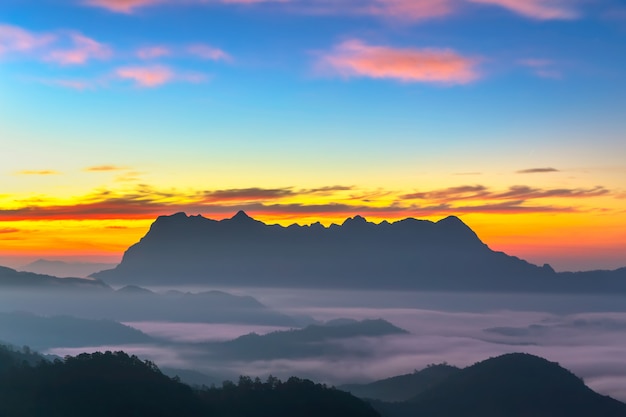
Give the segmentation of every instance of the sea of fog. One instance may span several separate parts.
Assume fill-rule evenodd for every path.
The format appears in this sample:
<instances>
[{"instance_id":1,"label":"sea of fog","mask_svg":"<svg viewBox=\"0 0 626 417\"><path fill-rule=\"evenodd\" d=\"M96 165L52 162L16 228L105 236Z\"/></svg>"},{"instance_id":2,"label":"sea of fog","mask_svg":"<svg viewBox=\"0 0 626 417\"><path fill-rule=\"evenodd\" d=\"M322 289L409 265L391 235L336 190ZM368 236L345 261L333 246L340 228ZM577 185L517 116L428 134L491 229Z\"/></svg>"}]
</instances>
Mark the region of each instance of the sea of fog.
<instances>
[{"instance_id":1,"label":"sea of fog","mask_svg":"<svg viewBox=\"0 0 626 417\"><path fill-rule=\"evenodd\" d=\"M149 321L124 323L164 341L171 342L148 345L100 346L50 349L47 353L63 356L98 350L124 350L154 361L161 366L198 371L214 377L235 377L241 374L264 377L271 374L284 378L295 375L333 384L364 382L410 372L430 364L443 362L462 367L490 357L512 352L525 352L541 356L559 363L581 377L596 391L626 401L626 296L585 296L577 295L430 293L403 291L303 290L256 288L220 288L232 294L251 295L267 306L287 314L309 316L320 322L338 318L383 318L411 333L407 335L397 335L374 338L358 338L336 341L349 355L335 355L294 359L280 358L261 361L214 360L201 343L228 340L252 332L262 334L287 329L283 327L240 324L181 323ZM203 291L209 288L190 287L175 289L194 292ZM160 293L172 288L150 288Z\"/></svg>"}]
</instances>

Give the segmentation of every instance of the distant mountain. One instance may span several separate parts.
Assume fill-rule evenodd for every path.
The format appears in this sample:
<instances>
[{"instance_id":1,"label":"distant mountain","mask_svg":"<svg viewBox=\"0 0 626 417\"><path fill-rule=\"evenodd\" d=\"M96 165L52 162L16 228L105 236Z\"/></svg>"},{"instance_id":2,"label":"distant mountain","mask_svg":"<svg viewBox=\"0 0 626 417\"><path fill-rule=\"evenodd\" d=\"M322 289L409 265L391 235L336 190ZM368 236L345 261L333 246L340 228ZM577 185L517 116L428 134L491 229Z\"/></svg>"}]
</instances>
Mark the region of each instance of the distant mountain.
<instances>
[{"instance_id":1,"label":"distant mountain","mask_svg":"<svg viewBox=\"0 0 626 417\"><path fill-rule=\"evenodd\" d=\"M278 331L262 335L251 333L230 341L205 344L213 356L235 359L255 360L260 359L295 358L322 356L326 357L348 355L353 353L336 342L340 340L361 337L381 337L391 335L407 334L408 332L382 319L348 322L342 324L334 321L327 325L310 325L302 329L296 329L285 331Z\"/></svg>"},{"instance_id":2,"label":"distant mountain","mask_svg":"<svg viewBox=\"0 0 626 417\"><path fill-rule=\"evenodd\" d=\"M614 399L596 393L586 386L582 380L557 364L529 354L515 353L489 359L481 362L457 372L406 402L398 403L371 402L386 417L445 417L449 416L462 417L596 417L626 417L626 405Z\"/></svg>"},{"instance_id":3,"label":"distant mountain","mask_svg":"<svg viewBox=\"0 0 626 417\"><path fill-rule=\"evenodd\" d=\"M458 367L443 364L429 366L419 371L416 371L410 374L400 375L366 384L348 384L339 386L338 389L349 392L358 397L378 400L392 402L406 401L416 396L426 390L440 383L450 376L460 371Z\"/></svg>"},{"instance_id":4,"label":"distant mountain","mask_svg":"<svg viewBox=\"0 0 626 417\"><path fill-rule=\"evenodd\" d=\"M0 289L18 289L22 288L27 289L44 289L48 290L53 289L70 290L74 289L79 290L104 290L109 291L112 289L99 280L95 279L69 278L59 278L54 276L31 273L32 272L22 272L9 268L0 266Z\"/></svg>"},{"instance_id":5,"label":"distant mountain","mask_svg":"<svg viewBox=\"0 0 626 417\"><path fill-rule=\"evenodd\" d=\"M323 226L318 223L308 226L267 225L240 212L232 218L218 221L182 213L159 217L141 240L126 251L122 261L116 268L92 275L112 284L198 284L205 285L301 288L371 288L478 291L626 292L626 272L603 276L595 274L558 274L548 265L540 267L501 252L493 251L479 239L475 233L457 217L451 216L437 222L409 218L395 222L371 223L359 216L347 219L342 225Z\"/></svg>"},{"instance_id":6,"label":"distant mountain","mask_svg":"<svg viewBox=\"0 0 626 417\"><path fill-rule=\"evenodd\" d=\"M28 313L17 312L13 313L0 313L0 339L8 340L21 346L26 345L39 350L55 347L73 347L144 343L154 342L152 338L136 329L110 320L89 320L66 316L43 317Z\"/></svg>"},{"instance_id":7,"label":"distant mountain","mask_svg":"<svg viewBox=\"0 0 626 417\"><path fill-rule=\"evenodd\" d=\"M175 291L159 294L140 287L128 286L115 291L106 286L106 291L82 291L78 297L72 290L72 281L93 283L96 288L103 285L100 281L93 281L65 278L63 279L48 277L59 291L50 291L47 283L28 286L10 286L0 293L0 312L26 311L41 315L63 315L94 319L106 318L118 321L161 321L252 324L301 327L314 321L310 318L305 316L292 317L269 308L250 296L234 295L219 291L209 291L198 293L186 293ZM19 274L35 274L20 272Z\"/></svg>"},{"instance_id":8,"label":"distant mountain","mask_svg":"<svg viewBox=\"0 0 626 417\"><path fill-rule=\"evenodd\" d=\"M21 271L50 275L58 277L78 277L82 278L87 277L93 273L108 269L114 268L117 264L113 263L100 263L78 262L68 262L40 259L18 268Z\"/></svg>"}]
</instances>

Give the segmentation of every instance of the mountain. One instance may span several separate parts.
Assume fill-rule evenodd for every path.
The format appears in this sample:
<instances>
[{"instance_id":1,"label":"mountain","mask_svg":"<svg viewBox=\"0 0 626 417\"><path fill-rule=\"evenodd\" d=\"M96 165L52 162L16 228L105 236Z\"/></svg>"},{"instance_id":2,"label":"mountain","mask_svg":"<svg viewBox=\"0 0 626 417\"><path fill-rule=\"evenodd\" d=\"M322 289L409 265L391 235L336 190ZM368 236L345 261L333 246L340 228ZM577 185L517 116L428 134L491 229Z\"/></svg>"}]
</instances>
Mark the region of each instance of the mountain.
<instances>
[{"instance_id":1,"label":"mountain","mask_svg":"<svg viewBox=\"0 0 626 417\"><path fill-rule=\"evenodd\" d=\"M232 218L220 221L180 213L170 216L161 216L154 222L146 236L127 250L121 263L114 269L93 275L108 282L196 283L234 285L357 287L439 287L454 278L463 286L473 272L479 280L485 274L512 272L517 276L534 272L549 271L489 250L468 227L457 218L450 217L436 223L421 220L407 219L393 223L372 224L359 216L346 220L341 226L336 225L326 228L320 225L283 227L276 225L266 225L240 212ZM484 263L485 256L492 262Z\"/></svg>"},{"instance_id":2,"label":"mountain","mask_svg":"<svg viewBox=\"0 0 626 417\"><path fill-rule=\"evenodd\" d=\"M598 417L626 417L626 405L612 398L598 394L587 387L581 379L557 364L529 354L515 353L488 359L454 373L447 378L409 400L401 403L391 403L375 402L371 403L386 417L406 417L410 416L431 417L453 416L458 417Z\"/></svg>"},{"instance_id":3,"label":"mountain","mask_svg":"<svg viewBox=\"0 0 626 417\"><path fill-rule=\"evenodd\" d=\"M106 286L107 291L81 291L79 296L71 290L73 285L63 285L67 279L54 278L54 283L61 281L58 285L59 291L50 291L47 285L33 285L25 287L9 287L13 291L0 291L0 312L26 311L43 316L62 315L94 319L108 318L117 321L161 321L252 324L299 327L310 323L314 320L305 316L292 317L269 308L250 296L234 295L219 291L208 291L197 293L187 293L171 291L166 294L160 294L140 287L128 286L115 291ZM97 289L103 284L99 281L93 281ZM90 280L75 279L82 282Z\"/></svg>"},{"instance_id":4,"label":"mountain","mask_svg":"<svg viewBox=\"0 0 626 417\"><path fill-rule=\"evenodd\" d=\"M396 376L366 384L348 384L339 386L338 389L344 390L358 397L372 399L390 402L396 402L405 401L440 383L450 376L460 371L459 368L445 364L431 365L421 370L408 374Z\"/></svg>"},{"instance_id":5,"label":"mountain","mask_svg":"<svg viewBox=\"0 0 626 417\"><path fill-rule=\"evenodd\" d=\"M382 319L375 320L351 321L340 323L334 321L327 325L310 325L302 329L294 329L286 331L277 331L263 335L252 333L242 336L230 341L206 344L212 355L225 358L248 360L290 358L288 359L321 356L343 356L352 354L351 350L336 342L342 340L363 337L378 337L407 334L408 332Z\"/></svg>"},{"instance_id":6,"label":"mountain","mask_svg":"<svg viewBox=\"0 0 626 417\"><path fill-rule=\"evenodd\" d=\"M12 289L44 289L48 290L52 289L67 290L102 290L111 291L110 287L99 280L95 279L69 278L59 278L54 276L38 274L29 272L22 272L6 267L0 266L0 288L5 290Z\"/></svg>"},{"instance_id":7,"label":"mountain","mask_svg":"<svg viewBox=\"0 0 626 417\"><path fill-rule=\"evenodd\" d=\"M68 262L40 259L18 268L21 271L50 275L58 277L79 277L84 278L96 272L112 268L117 265L113 263L101 263L79 262Z\"/></svg>"},{"instance_id":8,"label":"mountain","mask_svg":"<svg viewBox=\"0 0 626 417\"><path fill-rule=\"evenodd\" d=\"M148 343L154 341L149 336L131 327L109 320L89 320L66 316L43 317L28 313L18 312L14 313L0 313L0 339L8 340L19 345L27 345L33 348L41 350L53 347L74 347L140 343Z\"/></svg>"},{"instance_id":9,"label":"mountain","mask_svg":"<svg viewBox=\"0 0 626 417\"><path fill-rule=\"evenodd\" d=\"M540 267L501 252L492 251L473 231L458 218L453 216L434 222L409 218L395 222L370 223L360 216L347 219L340 225L323 226L318 223L308 226L291 225L287 227L264 224L239 211L233 218L218 221L182 213L157 218L146 235L125 252L122 262L114 269L98 272L92 276L113 284L175 285L184 284L234 286L301 288L360 288L477 291L626 292L626 274L606 276L571 274L558 274L548 265Z\"/></svg>"}]
</instances>

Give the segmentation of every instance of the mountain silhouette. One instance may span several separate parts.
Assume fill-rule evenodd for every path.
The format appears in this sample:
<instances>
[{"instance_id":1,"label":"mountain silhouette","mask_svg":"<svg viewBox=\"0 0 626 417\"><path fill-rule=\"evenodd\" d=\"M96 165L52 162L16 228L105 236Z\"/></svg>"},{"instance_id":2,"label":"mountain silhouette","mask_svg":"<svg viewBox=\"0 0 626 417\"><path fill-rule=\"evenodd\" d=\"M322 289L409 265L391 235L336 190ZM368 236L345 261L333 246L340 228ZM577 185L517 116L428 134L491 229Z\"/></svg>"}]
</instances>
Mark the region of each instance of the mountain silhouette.
<instances>
[{"instance_id":1,"label":"mountain silhouette","mask_svg":"<svg viewBox=\"0 0 626 417\"><path fill-rule=\"evenodd\" d=\"M35 261L18 268L21 271L31 272L39 274L51 275L58 277L76 277L83 278L99 271L112 268L117 264L109 263L73 262L69 262L41 259Z\"/></svg>"},{"instance_id":2,"label":"mountain silhouette","mask_svg":"<svg viewBox=\"0 0 626 417\"><path fill-rule=\"evenodd\" d=\"M440 383L450 376L460 371L459 368L445 364L431 365L419 371L415 371L409 374L395 376L365 384L345 384L337 388L349 392L358 397L378 400L392 402L406 401L416 396L426 390Z\"/></svg>"},{"instance_id":3,"label":"mountain silhouette","mask_svg":"<svg viewBox=\"0 0 626 417\"><path fill-rule=\"evenodd\" d=\"M378 337L407 334L409 332L381 319L357 321L348 320L332 321L326 324L321 324L310 325L302 329L295 329L284 331L277 331L263 335L252 333L242 336L230 341L211 343L206 345L212 355L224 358L250 360L289 358L289 359L322 356L346 356L352 353L349 349L335 342L339 340L361 337Z\"/></svg>"},{"instance_id":4,"label":"mountain silhouette","mask_svg":"<svg viewBox=\"0 0 626 417\"><path fill-rule=\"evenodd\" d=\"M514 353L488 359L454 373L447 378L407 401L400 403L371 402L386 417L406 417L410 416L433 417L453 416L458 417L598 417L626 417L626 405L612 398L598 394L585 385L582 380L558 364L530 354Z\"/></svg>"},{"instance_id":5,"label":"mountain silhouette","mask_svg":"<svg viewBox=\"0 0 626 417\"><path fill-rule=\"evenodd\" d=\"M53 276L40 274L29 272L22 272L6 267L0 266L0 288L5 290L12 289L44 289L49 290L53 289L66 290L96 290L111 291L110 287L99 280L78 278L60 278Z\"/></svg>"},{"instance_id":6,"label":"mountain silhouette","mask_svg":"<svg viewBox=\"0 0 626 417\"><path fill-rule=\"evenodd\" d=\"M578 273L558 274L548 264L540 267L504 253L491 250L472 230L457 217L451 216L436 222L409 218L391 223L374 224L359 216L346 219L341 225L322 226L318 223L306 226L292 225L287 227L263 224L241 211L231 218L219 221L181 213L157 218L146 235L126 251L122 261L116 268L99 272L92 275L112 284L177 285L181 284L299 288L366 288L477 291L626 292L626 272L604 275Z\"/></svg>"}]
</instances>

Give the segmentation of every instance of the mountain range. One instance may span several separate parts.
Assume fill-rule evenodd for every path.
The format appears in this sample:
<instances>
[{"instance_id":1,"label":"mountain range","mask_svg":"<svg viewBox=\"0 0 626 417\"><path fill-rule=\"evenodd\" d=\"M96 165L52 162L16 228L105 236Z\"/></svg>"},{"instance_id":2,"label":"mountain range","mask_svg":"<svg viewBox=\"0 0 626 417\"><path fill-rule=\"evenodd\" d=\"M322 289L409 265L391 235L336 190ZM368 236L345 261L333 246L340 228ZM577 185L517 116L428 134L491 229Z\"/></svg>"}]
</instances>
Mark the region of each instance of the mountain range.
<instances>
[{"instance_id":1,"label":"mountain range","mask_svg":"<svg viewBox=\"0 0 626 417\"><path fill-rule=\"evenodd\" d=\"M557 273L548 265L538 266L502 252L493 251L459 218L451 216L436 222L409 218L394 222L370 223L360 216L349 218L340 225L324 226L318 223L306 226L292 225L287 227L264 224L241 211L231 218L218 221L182 213L157 218L146 235L126 251L121 263L115 268L91 275L110 284L174 285L188 284L218 286L304 288L389 289L406 289L443 291L554 292L589 293L626 292L626 268L614 271L597 271L570 273Z\"/></svg>"}]
</instances>

